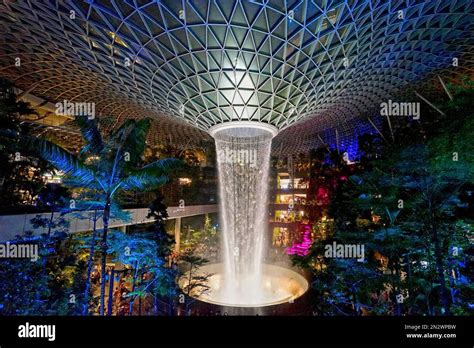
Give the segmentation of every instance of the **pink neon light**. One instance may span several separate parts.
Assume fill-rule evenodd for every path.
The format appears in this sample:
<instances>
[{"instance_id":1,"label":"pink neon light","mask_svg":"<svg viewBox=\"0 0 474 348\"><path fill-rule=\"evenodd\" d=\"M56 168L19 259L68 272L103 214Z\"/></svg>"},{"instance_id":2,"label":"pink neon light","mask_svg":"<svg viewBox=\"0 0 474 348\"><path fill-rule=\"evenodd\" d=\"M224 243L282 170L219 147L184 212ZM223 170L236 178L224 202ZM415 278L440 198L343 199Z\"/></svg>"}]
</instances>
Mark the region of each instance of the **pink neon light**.
<instances>
[{"instance_id":1,"label":"pink neon light","mask_svg":"<svg viewBox=\"0 0 474 348\"><path fill-rule=\"evenodd\" d=\"M311 234L311 226L308 224L304 224L303 227L304 231L303 232L302 242L300 243L295 243L290 247L288 247L285 251L286 254L291 255L306 256L308 253L312 243L310 236Z\"/></svg>"}]
</instances>

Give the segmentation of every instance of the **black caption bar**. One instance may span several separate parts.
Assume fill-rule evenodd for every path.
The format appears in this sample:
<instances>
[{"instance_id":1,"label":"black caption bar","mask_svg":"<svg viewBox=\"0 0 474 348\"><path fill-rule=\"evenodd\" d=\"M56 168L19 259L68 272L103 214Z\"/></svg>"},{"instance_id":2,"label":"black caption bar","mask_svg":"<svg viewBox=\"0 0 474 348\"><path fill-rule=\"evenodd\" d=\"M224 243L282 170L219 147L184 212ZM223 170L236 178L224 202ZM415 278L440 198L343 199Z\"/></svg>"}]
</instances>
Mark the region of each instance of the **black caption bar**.
<instances>
[{"instance_id":1,"label":"black caption bar","mask_svg":"<svg viewBox=\"0 0 474 348\"><path fill-rule=\"evenodd\" d=\"M1 348L16 346L92 345L131 345L135 347L148 343L167 344L199 345L222 344L222 337L228 337L228 343L255 344L261 345L270 344L284 344L292 347L296 344L350 344L355 345L410 344L433 346L443 345L472 347L474 340L473 330L467 327L473 327L473 317L311 317L246 317L215 316L211 317L0 317L0 344Z\"/></svg>"}]
</instances>

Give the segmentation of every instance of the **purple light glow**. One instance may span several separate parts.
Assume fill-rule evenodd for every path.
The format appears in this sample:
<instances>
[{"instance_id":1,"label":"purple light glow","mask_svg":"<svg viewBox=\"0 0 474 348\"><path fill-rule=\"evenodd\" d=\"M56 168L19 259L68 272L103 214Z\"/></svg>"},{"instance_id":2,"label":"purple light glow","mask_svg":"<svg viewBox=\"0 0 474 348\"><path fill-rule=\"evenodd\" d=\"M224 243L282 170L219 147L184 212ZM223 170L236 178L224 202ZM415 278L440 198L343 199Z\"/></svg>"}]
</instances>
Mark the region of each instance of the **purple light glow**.
<instances>
[{"instance_id":1,"label":"purple light glow","mask_svg":"<svg viewBox=\"0 0 474 348\"><path fill-rule=\"evenodd\" d=\"M293 245L285 250L286 255L291 255L306 256L308 253L312 243L311 236L311 226L308 224L304 224L303 226L302 224L303 233L302 242L300 243L293 243Z\"/></svg>"}]
</instances>

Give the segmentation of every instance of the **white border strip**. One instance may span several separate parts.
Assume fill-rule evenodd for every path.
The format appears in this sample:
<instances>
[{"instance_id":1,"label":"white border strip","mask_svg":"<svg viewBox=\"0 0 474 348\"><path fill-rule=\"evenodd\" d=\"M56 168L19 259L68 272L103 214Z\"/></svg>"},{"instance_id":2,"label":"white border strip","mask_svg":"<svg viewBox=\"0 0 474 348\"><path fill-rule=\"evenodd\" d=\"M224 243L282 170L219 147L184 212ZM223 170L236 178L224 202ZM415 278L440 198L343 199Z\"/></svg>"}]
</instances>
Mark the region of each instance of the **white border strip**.
<instances>
[{"instance_id":1,"label":"white border strip","mask_svg":"<svg viewBox=\"0 0 474 348\"><path fill-rule=\"evenodd\" d=\"M232 122L227 122L215 125L208 129L208 133L213 137L217 132L225 129L238 128L253 128L265 130L271 133L273 138L277 135L279 131L275 126L265 123L254 121L230 121Z\"/></svg>"}]
</instances>

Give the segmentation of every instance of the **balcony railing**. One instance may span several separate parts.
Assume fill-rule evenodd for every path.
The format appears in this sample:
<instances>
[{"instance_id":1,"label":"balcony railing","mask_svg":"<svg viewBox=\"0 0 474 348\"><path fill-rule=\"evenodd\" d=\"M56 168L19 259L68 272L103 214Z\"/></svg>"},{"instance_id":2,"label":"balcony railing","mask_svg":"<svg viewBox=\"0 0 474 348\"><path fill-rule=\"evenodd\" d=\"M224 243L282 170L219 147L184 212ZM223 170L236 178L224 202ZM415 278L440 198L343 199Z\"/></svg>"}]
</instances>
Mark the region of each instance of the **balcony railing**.
<instances>
[{"instance_id":1,"label":"balcony railing","mask_svg":"<svg viewBox=\"0 0 474 348\"><path fill-rule=\"evenodd\" d=\"M32 219L39 215L42 218L50 218L51 213L41 213L37 214L5 215L0 216L0 241L5 241L14 239L18 235L22 235L27 231L31 231L37 234L47 233L47 228L39 228L35 229L31 223ZM218 205L191 205L183 207L168 207L167 210L169 217L168 219L173 219L218 212ZM69 223L68 232L70 233L91 231L93 228L92 211L73 214L71 213L63 216ZM110 219L109 228L116 228L124 226L141 224L153 222L154 218L147 218L149 208L138 208L136 209L125 209L125 211L130 213L130 217L127 221ZM98 219L96 228L100 229L103 227L101 219ZM59 212L55 215L59 217Z\"/></svg>"}]
</instances>

